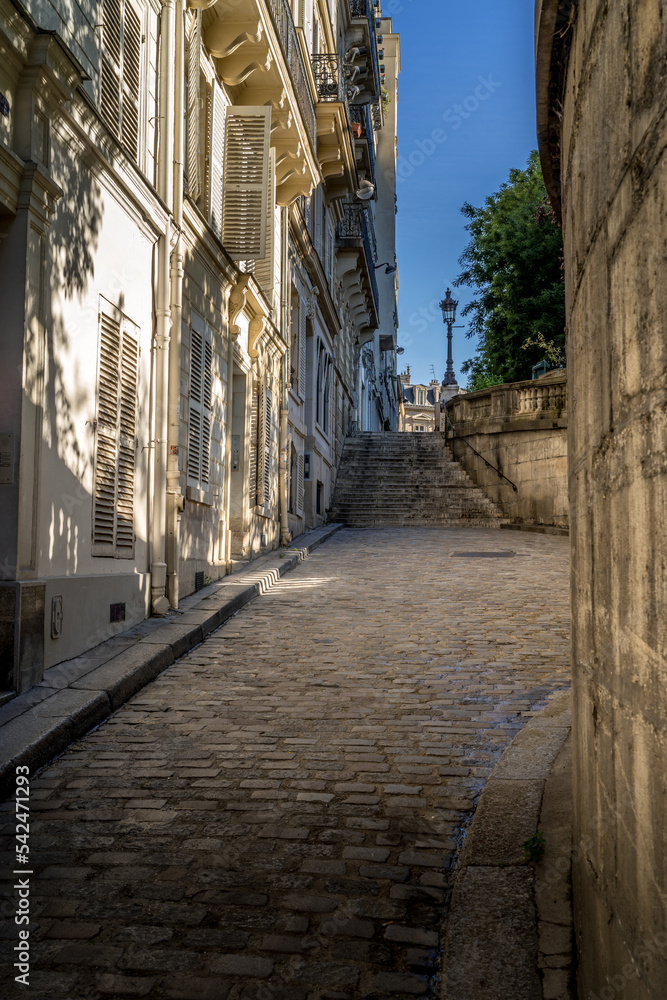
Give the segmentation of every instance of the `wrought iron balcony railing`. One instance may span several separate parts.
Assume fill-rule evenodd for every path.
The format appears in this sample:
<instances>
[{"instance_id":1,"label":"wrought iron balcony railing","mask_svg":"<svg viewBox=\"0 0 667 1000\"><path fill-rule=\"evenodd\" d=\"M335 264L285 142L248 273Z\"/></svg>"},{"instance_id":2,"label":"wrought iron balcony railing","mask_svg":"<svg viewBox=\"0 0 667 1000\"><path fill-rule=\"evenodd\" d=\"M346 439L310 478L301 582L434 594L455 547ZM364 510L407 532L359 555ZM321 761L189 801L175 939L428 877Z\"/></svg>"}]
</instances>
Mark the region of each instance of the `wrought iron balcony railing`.
<instances>
[{"instance_id":1,"label":"wrought iron balcony railing","mask_svg":"<svg viewBox=\"0 0 667 1000\"><path fill-rule=\"evenodd\" d=\"M268 0L268 4L287 64L290 70L295 90L313 148L316 148L316 118L315 109L308 81L308 76L298 40L288 0Z\"/></svg>"},{"instance_id":2,"label":"wrought iron balcony railing","mask_svg":"<svg viewBox=\"0 0 667 1000\"><path fill-rule=\"evenodd\" d=\"M379 294L375 270L377 251L373 222L369 211L358 204L349 201L343 205L344 217L338 224L337 235L340 240L354 240L363 245L366 257L370 283L373 293L376 314L378 314L379 306Z\"/></svg>"},{"instance_id":3,"label":"wrought iron balcony railing","mask_svg":"<svg viewBox=\"0 0 667 1000\"><path fill-rule=\"evenodd\" d=\"M343 63L338 54L334 53L325 53L312 56L312 66L316 84L319 101L347 103L347 99Z\"/></svg>"},{"instance_id":4,"label":"wrought iron balcony railing","mask_svg":"<svg viewBox=\"0 0 667 1000\"><path fill-rule=\"evenodd\" d=\"M371 46L371 57L373 77L375 89L375 93L378 97L380 93L379 59L375 21L375 17L370 0L349 0L351 18L366 18L368 22L368 27Z\"/></svg>"},{"instance_id":5,"label":"wrought iron balcony railing","mask_svg":"<svg viewBox=\"0 0 667 1000\"><path fill-rule=\"evenodd\" d=\"M362 125L363 132L368 144L368 148L372 179L375 184L375 154L374 125L371 114L369 104L353 106L351 109L352 120Z\"/></svg>"}]
</instances>

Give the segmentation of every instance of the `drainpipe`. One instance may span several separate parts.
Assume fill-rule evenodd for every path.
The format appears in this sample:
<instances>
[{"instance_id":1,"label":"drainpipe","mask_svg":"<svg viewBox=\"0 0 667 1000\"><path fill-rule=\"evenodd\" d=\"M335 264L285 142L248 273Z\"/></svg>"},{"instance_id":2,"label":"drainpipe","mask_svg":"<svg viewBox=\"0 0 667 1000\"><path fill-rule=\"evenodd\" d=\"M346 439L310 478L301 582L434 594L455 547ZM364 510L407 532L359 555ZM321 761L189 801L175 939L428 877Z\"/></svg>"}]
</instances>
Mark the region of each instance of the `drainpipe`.
<instances>
[{"instance_id":1,"label":"drainpipe","mask_svg":"<svg viewBox=\"0 0 667 1000\"><path fill-rule=\"evenodd\" d=\"M226 574L230 575L233 569L232 560L232 540L230 524L231 514L232 437L234 392L234 348L235 338L230 318L230 302L228 296L227 303L228 328L227 381L226 424L225 444L224 505L224 518L225 544L224 553ZM239 450L239 461L241 455L245 453L245 441L241 439Z\"/></svg>"},{"instance_id":2,"label":"drainpipe","mask_svg":"<svg viewBox=\"0 0 667 1000\"><path fill-rule=\"evenodd\" d=\"M166 595L166 577L167 571L165 545L168 414L169 356L171 314L170 303L170 248L172 221L170 216L158 241L156 332L154 349L156 378L154 460L154 489L151 531L152 539L151 592L152 612L160 616L169 610L169 601ZM170 211L173 206L173 130L174 108L174 0L163 0L160 24L158 181L158 193Z\"/></svg>"},{"instance_id":3,"label":"drainpipe","mask_svg":"<svg viewBox=\"0 0 667 1000\"><path fill-rule=\"evenodd\" d=\"M289 348L282 357L282 371L280 423L279 461L280 510L280 527L281 545L286 546L292 540L289 530L288 508L289 502L289 458L288 420L289 410L288 389L290 382L289 359ZM288 306L288 251L289 247L288 208L282 208L281 213L282 218L281 235L281 315L280 319L281 333L284 342L290 345Z\"/></svg>"},{"instance_id":4,"label":"drainpipe","mask_svg":"<svg viewBox=\"0 0 667 1000\"><path fill-rule=\"evenodd\" d=\"M171 341L169 346L167 458L166 485L166 533L167 597L171 607L179 608L179 559L180 551L179 536L180 516L185 506L180 484L179 449L180 425L180 366L182 330L182 299L184 268L183 233L184 114L185 110L184 78L185 48L184 22L185 14L185 0L175 0L175 54L173 181L173 213L176 241L171 257L170 283L171 287Z\"/></svg>"}]
</instances>

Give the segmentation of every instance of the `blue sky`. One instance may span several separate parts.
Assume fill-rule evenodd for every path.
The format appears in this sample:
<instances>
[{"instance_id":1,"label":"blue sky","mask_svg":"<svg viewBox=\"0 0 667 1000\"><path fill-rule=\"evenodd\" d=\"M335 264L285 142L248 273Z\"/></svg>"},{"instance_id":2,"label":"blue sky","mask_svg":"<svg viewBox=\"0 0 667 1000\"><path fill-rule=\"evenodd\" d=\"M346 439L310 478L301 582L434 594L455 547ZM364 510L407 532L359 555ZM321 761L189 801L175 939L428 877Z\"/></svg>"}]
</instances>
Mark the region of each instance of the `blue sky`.
<instances>
[{"instance_id":1,"label":"blue sky","mask_svg":"<svg viewBox=\"0 0 667 1000\"><path fill-rule=\"evenodd\" d=\"M507 179L511 167L523 167L531 150L536 147L533 62L534 0L469 0L463 3L449 3L438 0L383 0L383 15L392 16L394 30L400 32L402 71L399 79L398 132L399 174L398 192L399 342L406 352L399 360L401 370L410 363L413 381L429 381L431 364L442 381L446 358L445 328L436 303L461 270L458 260L469 238L460 209L466 200L477 207ZM460 373L460 364L474 354L476 338L466 339L466 329L454 329L454 365L461 386L467 381ZM473 297L471 288L452 289L461 307Z\"/></svg>"}]
</instances>

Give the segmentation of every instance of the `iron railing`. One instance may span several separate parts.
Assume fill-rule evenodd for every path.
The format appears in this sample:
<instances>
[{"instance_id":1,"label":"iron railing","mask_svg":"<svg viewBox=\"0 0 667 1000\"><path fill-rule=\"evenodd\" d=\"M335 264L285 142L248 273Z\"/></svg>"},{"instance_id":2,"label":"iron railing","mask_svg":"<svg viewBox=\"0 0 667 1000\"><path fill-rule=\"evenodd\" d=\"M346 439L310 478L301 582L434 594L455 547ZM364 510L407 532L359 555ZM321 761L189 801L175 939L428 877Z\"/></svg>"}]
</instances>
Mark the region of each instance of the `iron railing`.
<instances>
[{"instance_id":1,"label":"iron railing","mask_svg":"<svg viewBox=\"0 0 667 1000\"><path fill-rule=\"evenodd\" d=\"M372 179L374 185L376 180L375 163L374 126L369 104L363 105L352 105L350 108L350 115L352 122L362 125L362 137L367 140Z\"/></svg>"},{"instance_id":2,"label":"iron railing","mask_svg":"<svg viewBox=\"0 0 667 1000\"><path fill-rule=\"evenodd\" d=\"M337 53L323 53L312 56L312 67L317 89L319 101L346 103L347 99L343 65L341 58Z\"/></svg>"},{"instance_id":3,"label":"iron railing","mask_svg":"<svg viewBox=\"0 0 667 1000\"><path fill-rule=\"evenodd\" d=\"M316 149L316 114L308 80L308 75L301 51L288 0L268 0L268 4L286 61L291 73L297 97L313 149Z\"/></svg>"},{"instance_id":4,"label":"iron railing","mask_svg":"<svg viewBox=\"0 0 667 1000\"><path fill-rule=\"evenodd\" d=\"M446 402L444 402L443 407L446 419L451 429L453 437L455 437L468 447L473 453L485 463L486 467L495 471L500 478L508 482L511 486L514 492L518 492L518 486L512 481L498 468L490 462L482 455L469 443L465 437L458 433L449 415Z\"/></svg>"},{"instance_id":5,"label":"iron railing","mask_svg":"<svg viewBox=\"0 0 667 1000\"><path fill-rule=\"evenodd\" d=\"M368 22L369 34L371 45L371 57L374 86L374 94L380 95L379 59L375 21L375 17L370 0L349 0L350 8L350 13L352 18L366 18Z\"/></svg>"},{"instance_id":6,"label":"iron railing","mask_svg":"<svg viewBox=\"0 0 667 1000\"><path fill-rule=\"evenodd\" d=\"M379 294L374 265L377 258L377 248L372 219L369 211L365 209L359 204L348 202L343 205L344 217L338 224L337 235L339 239L353 239L362 243L365 251L376 313L379 313Z\"/></svg>"}]
</instances>

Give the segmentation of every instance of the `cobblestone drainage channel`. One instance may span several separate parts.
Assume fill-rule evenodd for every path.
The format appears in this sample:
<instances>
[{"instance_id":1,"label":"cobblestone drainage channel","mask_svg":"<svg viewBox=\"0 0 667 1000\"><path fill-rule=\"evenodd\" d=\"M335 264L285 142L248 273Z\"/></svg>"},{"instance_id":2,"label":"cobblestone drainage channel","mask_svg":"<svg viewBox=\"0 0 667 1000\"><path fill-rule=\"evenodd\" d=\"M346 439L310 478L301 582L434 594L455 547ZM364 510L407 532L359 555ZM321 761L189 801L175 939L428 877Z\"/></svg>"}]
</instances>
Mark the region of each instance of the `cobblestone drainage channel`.
<instances>
[{"instance_id":1,"label":"cobblestone drainage channel","mask_svg":"<svg viewBox=\"0 0 667 1000\"><path fill-rule=\"evenodd\" d=\"M508 550L502 550L500 551L495 551L483 552L479 551L461 552L454 552L450 553L450 557L457 558L509 558L517 555L516 551Z\"/></svg>"}]
</instances>

